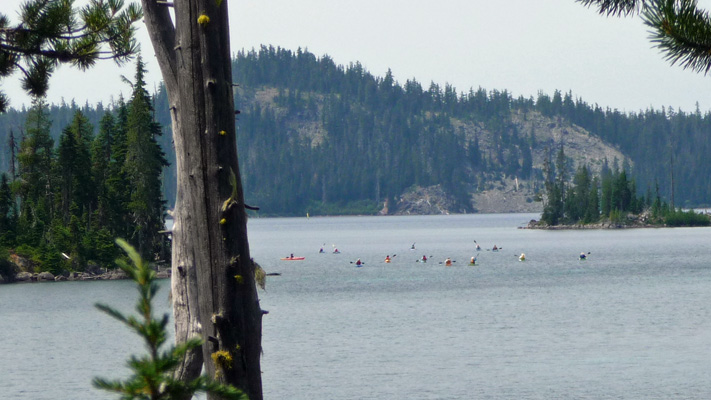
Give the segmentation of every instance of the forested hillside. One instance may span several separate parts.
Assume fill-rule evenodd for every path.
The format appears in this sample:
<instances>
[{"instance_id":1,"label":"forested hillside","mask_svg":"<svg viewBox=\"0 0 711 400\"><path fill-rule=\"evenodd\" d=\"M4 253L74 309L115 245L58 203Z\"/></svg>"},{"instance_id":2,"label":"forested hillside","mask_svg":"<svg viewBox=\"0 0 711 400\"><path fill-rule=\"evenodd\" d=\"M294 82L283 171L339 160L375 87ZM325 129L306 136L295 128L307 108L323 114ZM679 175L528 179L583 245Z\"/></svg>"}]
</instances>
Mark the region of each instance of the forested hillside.
<instances>
[{"instance_id":1,"label":"forested hillside","mask_svg":"<svg viewBox=\"0 0 711 400\"><path fill-rule=\"evenodd\" d=\"M460 93L451 85L423 84L412 79L397 80L390 71L383 77L374 76L357 63L346 66L337 65L327 56L318 57L306 51L263 47L258 50L237 53L233 66L238 118L238 145L247 203L261 208L261 215L291 215L378 212L387 200L390 212L396 212L400 196L419 187L439 186L453 206L447 211L468 212L478 208L471 194L494 190L516 190L531 202L543 188L543 161L564 145L570 171L585 163L595 172L607 167L627 170L641 194L658 184L663 198L671 199L672 171L676 205L696 206L709 204L711 184L704 173L711 170L711 159L705 157L711 141L711 114L696 109L692 114L670 109L623 113L596 105L562 92L515 98L506 90L471 89ZM20 110L0 116L0 143L8 144L11 131L16 139L21 133L25 116ZM64 104L49 107L55 141L78 107ZM170 124L167 100L163 91L154 95L157 122L168 128ZM164 189L169 206L174 201L174 174L169 166ZM96 127L104 109L84 106L82 112ZM159 138L170 164L173 156L170 147L170 134ZM0 169L10 170L10 151L0 151Z\"/></svg>"}]
</instances>

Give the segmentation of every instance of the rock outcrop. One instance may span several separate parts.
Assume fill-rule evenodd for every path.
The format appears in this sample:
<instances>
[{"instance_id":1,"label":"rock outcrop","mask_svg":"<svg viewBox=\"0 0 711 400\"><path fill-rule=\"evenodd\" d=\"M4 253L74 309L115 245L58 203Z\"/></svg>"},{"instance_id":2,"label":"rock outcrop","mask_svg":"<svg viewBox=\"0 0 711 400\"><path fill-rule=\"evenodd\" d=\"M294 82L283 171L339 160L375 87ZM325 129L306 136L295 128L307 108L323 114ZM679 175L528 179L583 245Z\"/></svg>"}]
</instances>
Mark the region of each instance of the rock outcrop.
<instances>
[{"instance_id":1,"label":"rock outcrop","mask_svg":"<svg viewBox=\"0 0 711 400\"><path fill-rule=\"evenodd\" d=\"M396 205L394 215L447 215L451 213L465 213L469 210L457 205L456 201L447 193L443 189L440 185L436 185L425 188L417 186L411 188L401 196Z\"/></svg>"}]
</instances>

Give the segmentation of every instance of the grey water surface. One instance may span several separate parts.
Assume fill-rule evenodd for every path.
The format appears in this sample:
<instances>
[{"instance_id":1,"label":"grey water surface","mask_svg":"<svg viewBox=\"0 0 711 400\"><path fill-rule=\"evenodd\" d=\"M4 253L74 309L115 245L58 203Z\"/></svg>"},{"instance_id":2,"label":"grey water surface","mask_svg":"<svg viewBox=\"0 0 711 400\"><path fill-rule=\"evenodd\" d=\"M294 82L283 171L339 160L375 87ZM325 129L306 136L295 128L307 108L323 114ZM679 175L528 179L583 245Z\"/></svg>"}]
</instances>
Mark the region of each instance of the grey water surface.
<instances>
[{"instance_id":1,"label":"grey water surface","mask_svg":"<svg viewBox=\"0 0 711 400\"><path fill-rule=\"evenodd\" d=\"M268 278L266 291L260 291L262 307L270 312L264 319L262 367L265 399L711 399L711 228L549 231L518 229L537 214L484 215L251 219L248 226L252 256L268 271L282 274ZM0 286L0 399L114 399L118 397L91 388L91 377L119 378L129 373L124 364L129 355L143 350L139 341L119 323L94 309L93 304L100 301L131 312L137 293L131 281L45 283ZM169 312L168 281L163 281L157 305L161 312ZM291 253L305 261L280 261ZM441 264L447 256L455 261L450 268ZM577 260L580 252L590 253L586 262ZM471 256L477 256L477 266L468 266ZM364 264L360 269L352 263L360 257ZM526 253L526 262L517 261L519 254ZM392 256L392 264L382 262L386 255ZM428 263L415 262L425 254ZM477 253L474 240L482 246ZM502 250L489 251L495 244Z\"/></svg>"}]
</instances>

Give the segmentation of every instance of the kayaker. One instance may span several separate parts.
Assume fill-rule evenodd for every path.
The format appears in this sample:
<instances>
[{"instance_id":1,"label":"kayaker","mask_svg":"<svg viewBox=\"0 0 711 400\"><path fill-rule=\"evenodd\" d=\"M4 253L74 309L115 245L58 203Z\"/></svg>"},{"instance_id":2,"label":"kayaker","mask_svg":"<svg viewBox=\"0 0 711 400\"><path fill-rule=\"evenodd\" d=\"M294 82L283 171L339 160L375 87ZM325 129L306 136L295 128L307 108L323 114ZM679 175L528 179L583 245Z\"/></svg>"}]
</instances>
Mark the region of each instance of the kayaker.
<instances>
[{"instance_id":1,"label":"kayaker","mask_svg":"<svg viewBox=\"0 0 711 400\"><path fill-rule=\"evenodd\" d=\"M421 262L425 263L427 262L427 258L426 255L423 255L421 259Z\"/></svg>"},{"instance_id":2,"label":"kayaker","mask_svg":"<svg viewBox=\"0 0 711 400\"><path fill-rule=\"evenodd\" d=\"M524 253L521 253L520 257L519 255L519 260L521 261L525 261L526 257Z\"/></svg>"},{"instance_id":3,"label":"kayaker","mask_svg":"<svg viewBox=\"0 0 711 400\"><path fill-rule=\"evenodd\" d=\"M339 254L340 252L336 247L333 252L335 254Z\"/></svg>"},{"instance_id":4,"label":"kayaker","mask_svg":"<svg viewBox=\"0 0 711 400\"><path fill-rule=\"evenodd\" d=\"M445 265L447 266L451 266L452 264L452 262L451 258L447 257L445 261Z\"/></svg>"},{"instance_id":5,"label":"kayaker","mask_svg":"<svg viewBox=\"0 0 711 400\"><path fill-rule=\"evenodd\" d=\"M495 245L494 244L492 251L498 251L498 247Z\"/></svg>"},{"instance_id":6,"label":"kayaker","mask_svg":"<svg viewBox=\"0 0 711 400\"><path fill-rule=\"evenodd\" d=\"M293 253L291 253L290 256L291 259L295 258L294 257Z\"/></svg>"},{"instance_id":7,"label":"kayaker","mask_svg":"<svg viewBox=\"0 0 711 400\"><path fill-rule=\"evenodd\" d=\"M585 260L586 258L586 254L583 252L581 252L580 257L579 255L580 260Z\"/></svg>"},{"instance_id":8,"label":"kayaker","mask_svg":"<svg viewBox=\"0 0 711 400\"><path fill-rule=\"evenodd\" d=\"M384 261L386 263L390 263L391 261L391 259L389 255L387 255Z\"/></svg>"},{"instance_id":9,"label":"kayaker","mask_svg":"<svg viewBox=\"0 0 711 400\"><path fill-rule=\"evenodd\" d=\"M361 266L362 264L362 263L360 259L361 258L358 258L355 264L357 265L355 266Z\"/></svg>"},{"instance_id":10,"label":"kayaker","mask_svg":"<svg viewBox=\"0 0 711 400\"><path fill-rule=\"evenodd\" d=\"M476 259L475 257L471 257L470 261L470 265L473 265L471 266L475 265Z\"/></svg>"},{"instance_id":11,"label":"kayaker","mask_svg":"<svg viewBox=\"0 0 711 400\"><path fill-rule=\"evenodd\" d=\"M322 246L319 251L319 253L324 253L324 250Z\"/></svg>"},{"instance_id":12,"label":"kayaker","mask_svg":"<svg viewBox=\"0 0 711 400\"><path fill-rule=\"evenodd\" d=\"M415 250L415 244L414 242L411 246L411 250Z\"/></svg>"},{"instance_id":13,"label":"kayaker","mask_svg":"<svg viewBox=\"0 0 711 400\"><path fill-rule=\"evenodd\" d=\"M476 244L476 250L479 251L481 250L481 248L479 244Z\"/></svg>"}]
</instances>

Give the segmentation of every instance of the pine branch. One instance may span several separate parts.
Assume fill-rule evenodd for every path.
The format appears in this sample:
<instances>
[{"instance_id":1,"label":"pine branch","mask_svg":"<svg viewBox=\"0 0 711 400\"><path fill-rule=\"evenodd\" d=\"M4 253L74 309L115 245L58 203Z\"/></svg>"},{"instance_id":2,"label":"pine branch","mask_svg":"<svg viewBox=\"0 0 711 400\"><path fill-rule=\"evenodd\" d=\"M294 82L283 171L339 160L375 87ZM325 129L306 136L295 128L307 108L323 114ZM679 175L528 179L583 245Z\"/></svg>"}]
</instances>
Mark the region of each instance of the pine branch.
<instances>
[{"instance_id":1,"label":"pine branch","mask_svg":"<svg viewBox=\"0 0 711 400\"><path fill-rule=\"evenodd\" d=\"M664 54L664 58L669 61L672 65L679 64L685 69L689 69L706 74L711 70L711 19L708 12L698 8L695 0L656 0L653 7L649 7L642 15L645 24L652 29L650 39Z\"/></svg>"},{"instance_id":2,"label":"pine branch","mask_svg":"<svg viewBox=\"0 0 711 400\"><path fill-rule=\"evenodd\" d=\"M647 8L654 0L575 0L587 7L597 7L600 14L608 16L626 16L639 13Z\"/></svg>"}]
</instances>

